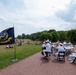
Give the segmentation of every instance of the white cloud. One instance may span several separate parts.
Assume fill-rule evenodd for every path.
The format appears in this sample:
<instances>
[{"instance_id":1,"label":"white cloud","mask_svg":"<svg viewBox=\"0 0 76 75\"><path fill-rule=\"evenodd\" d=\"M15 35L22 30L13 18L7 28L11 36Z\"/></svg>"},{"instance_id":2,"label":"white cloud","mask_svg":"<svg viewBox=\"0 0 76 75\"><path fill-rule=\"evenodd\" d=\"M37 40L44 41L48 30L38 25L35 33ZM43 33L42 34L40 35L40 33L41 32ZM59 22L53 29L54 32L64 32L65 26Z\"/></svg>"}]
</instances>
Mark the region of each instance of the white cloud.
<instances>
[{"instance_id":1,"label":"white cloud","mask_svg":"<svg viewBox=\"0 0 76 75\"><path fill-rule=\"evenodd\" d=\"M61 11L65 11L63 12L66 13L66 8L69 8L70 9L69 5L71 0L13 0L11 1L9 0L5 2L4 0L2 1L0 1L0 22L1 20L0 24L0 28L1 30L5 28L6 26L6 28L13 25L14 24L16 36L23 33L28 34L44 30L48 30L53 28L54 29L59 30L63 30L67 29L68 25L70 28L71 27L72 27L74 26L69 26L70 25L72 25L70 24L65 22L66 21L56 16L56 13L60 15L59 13L61 13ZM76 18L75 16L74 19ZM71 9L73 9L72 7ZM69 11L68 13L70 13ZM75 24L72 24L73 25Z\"/></svg>"}]
</instances>

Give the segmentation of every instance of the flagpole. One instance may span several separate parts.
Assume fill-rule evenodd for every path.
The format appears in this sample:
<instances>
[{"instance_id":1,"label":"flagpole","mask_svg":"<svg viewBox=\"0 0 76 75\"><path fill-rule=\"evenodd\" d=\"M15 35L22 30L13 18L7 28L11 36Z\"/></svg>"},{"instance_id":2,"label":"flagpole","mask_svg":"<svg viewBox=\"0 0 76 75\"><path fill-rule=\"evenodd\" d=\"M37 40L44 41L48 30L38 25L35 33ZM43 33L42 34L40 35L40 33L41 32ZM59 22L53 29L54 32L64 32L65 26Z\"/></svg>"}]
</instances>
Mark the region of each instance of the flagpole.
<instances>
[{"instance_id":1,"label":"flagpole","mask_svg":"<svg viewBox=\"0 0 76 75\"><path fill-rule=\"evenodd\" d=\"M12 61L15 62L19 60L16 58L16 43L14 43L14 57ZM15 40L15 30L14 32L14 42ZM14 24L13 27L14 29Z\"/></svg>"},{"instance_id":2,"label":"flagpole","mask_svg":"<svg viewBox=\"0 0 76 75\"><path fill-rule=\"evenodd\" d=\"M16 44L14 42L14 59L16 59Z\"/></svg>"}]
</instances>

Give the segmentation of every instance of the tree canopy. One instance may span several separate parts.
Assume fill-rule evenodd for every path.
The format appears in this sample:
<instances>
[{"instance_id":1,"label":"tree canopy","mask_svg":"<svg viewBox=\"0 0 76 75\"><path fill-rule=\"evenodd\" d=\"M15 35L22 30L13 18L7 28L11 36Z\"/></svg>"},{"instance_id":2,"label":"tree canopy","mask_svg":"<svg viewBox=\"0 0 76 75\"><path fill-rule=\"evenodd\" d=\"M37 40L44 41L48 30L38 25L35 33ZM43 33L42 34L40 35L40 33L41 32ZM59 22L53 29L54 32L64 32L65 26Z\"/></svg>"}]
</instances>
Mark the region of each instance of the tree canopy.
<instances>
[{"instance_id":1,"label":"tree canopy","mask_svg":"<svg viewBox=\"0 0 76 75\"><path fill-rule=\"evenodd\" d=\"M30 34L25 35L27 34L22 33L22 35L18 35L17 38L20 39L25 39L38 40L42 41L46 39L49 39L53 42L57 42L55 41L59 40L63 42L65 41L69 42L73 42L71 43L76 44L76 29L74 29L66 31L57 31L53 29L52 30L39 32L35 33L28 35Z\"/></svg>"}]
</instances>

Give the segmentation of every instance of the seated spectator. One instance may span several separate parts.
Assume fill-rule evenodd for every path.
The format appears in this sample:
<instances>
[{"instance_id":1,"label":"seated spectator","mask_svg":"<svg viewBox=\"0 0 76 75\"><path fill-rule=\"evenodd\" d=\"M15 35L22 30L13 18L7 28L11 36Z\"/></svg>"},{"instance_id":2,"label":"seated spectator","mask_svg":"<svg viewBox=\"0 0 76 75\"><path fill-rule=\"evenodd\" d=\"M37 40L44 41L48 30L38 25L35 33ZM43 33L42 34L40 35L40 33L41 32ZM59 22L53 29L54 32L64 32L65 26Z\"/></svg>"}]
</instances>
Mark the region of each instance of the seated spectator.
<instances>
[{"instance_id":1,"label":"seated spectator","mask_svg":"<svg viewBox=\"0 0 76 75\"><path fill-rule=\"evenodd\" d=\"M60 51L64 51L65 53L65 50L62 43L60 43L59 46L56 47L57 51L58 50L56 54L55 52L56 60L58 58L58 54Z\"/></svg>"},{"instance_id":2,"label":"seated spectator","mask_svg":"<svg viewBox=\"0 0 76 75\"><path fill-rule=\"evenodd\" d=\"M9 45L9 48L13 48L13 46L11 45Z\"/></svg>"},{"instance_id":3,"label":"seated spectator","mask_svg":"<svg viewBox=\"0 0 76 75\"><path fill-rule=\"evenodd\" d=\"M74 62L73 61L76 57L76 50L73 51L75 52L72 52L69 56L70 63Z\"/></svg>"},{"instance_id":4,"label":"seated spectator","mask_svg":"<svg viewBox=\"0 0 76 75\"><path fill-rule=\"evenodd\" d=\"M51 51L51 46L48 39L47 41L46 39L46 46L45 44L46 49L44 51L43 49L44 57L47 57L49 59L50 59L49 56L50 55ZM49 54L46 54L47 53ZM47 55L48 55L48 56L47 56Z\"/></svg>"},{"instance_id":5,"label":"seated spectator","mask_svg":"<svg viewBox=\"0 0 76 75\"><path fill-rule=\"evenodd\" d=\"M13 48L13 46L9 44L9 45L6 46L6 48Z\"/></svg>"},{"instance_id":6,"label":"seated spectator","mask_svg":"<svg viewBox=\"0 0 76 75\"><path fill-rule=\"evenodd\" d=\"M6 48L9 48L9 45L7 45Z\"/></svg>"},{"instance_id":7,"label":"seated spectator","mask_svg":"<svg viewBox=\"0 0 76 75\"><path fill-rule=\"evenodd\" d=\"M18 46L22 45L22 41L21 40L18 42Z\"/></svg>"}]
</instances>

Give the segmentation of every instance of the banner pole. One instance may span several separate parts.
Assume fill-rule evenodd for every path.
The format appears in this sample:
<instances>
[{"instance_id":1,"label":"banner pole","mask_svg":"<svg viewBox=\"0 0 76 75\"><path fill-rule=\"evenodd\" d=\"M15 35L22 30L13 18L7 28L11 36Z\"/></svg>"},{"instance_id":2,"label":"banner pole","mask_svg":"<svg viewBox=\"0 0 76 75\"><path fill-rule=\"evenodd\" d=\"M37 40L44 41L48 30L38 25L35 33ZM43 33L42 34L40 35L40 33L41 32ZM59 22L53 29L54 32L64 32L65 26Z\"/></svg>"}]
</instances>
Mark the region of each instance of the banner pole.
<instances>
[{"instance_id":1,"label":"banner pole","mask_svg":"<svg viewBox=\"0 0 76 75\"><path fill-rule=\"evenodd\" d=\"M19 60L16 58L16 43L14 43L14 57L12 61L15 62ZM14 36L15 36L15 32L14 32ZM14 39L16 38L14 37ZM14 26L13 27L14 28ZM14 41L15 41L15 40Z\"/></svg>"},{"instance_id":2,"label":"banner pole","mask_svg":"<svg viewBox=\"0 0 76 75\"><path fill-rule=\"evenodd\" d=\"M14 59L16 59L16 44L14 44Z\"/></svg>"},{"instance_id":3,"label":"banner pole","mask_svg":"<svg viewBox=\"0 0 76 75\"><path fill-rule=\"evenodd\" d=\"M14 57L12 61L15 62L19 60L16 58L16 44L14 44Z\"/></svg>"}]
</instances>

